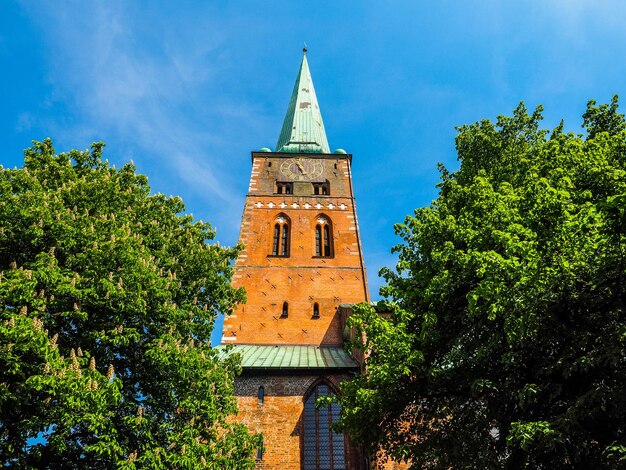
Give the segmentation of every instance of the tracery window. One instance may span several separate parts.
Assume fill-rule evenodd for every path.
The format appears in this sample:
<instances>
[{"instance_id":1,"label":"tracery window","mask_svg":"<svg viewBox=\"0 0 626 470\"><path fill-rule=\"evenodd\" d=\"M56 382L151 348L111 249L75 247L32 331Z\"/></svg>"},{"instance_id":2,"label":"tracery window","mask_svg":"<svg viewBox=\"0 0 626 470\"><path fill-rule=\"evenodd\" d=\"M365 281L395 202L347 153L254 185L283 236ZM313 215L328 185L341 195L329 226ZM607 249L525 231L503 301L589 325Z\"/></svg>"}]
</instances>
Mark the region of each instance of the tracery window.
<instances>
[{"instance_id":1,"label":"tracery window","mask_svg":"<svg viewBox=\"0 0 626 470\"><path fill-rule=\"evenodd\" d=\"M344 436L340 433L335 433L332 429L332 425L338 421L340 410L339 404L335 403L316 409L315 403L318 397L332 395L334 393L326 383L319 383L305 400L304 413L304 428L303 432L304 446L304 470L315 470L319 469L330 470L345 470Z\"/></svg>"},{"instance_id":2,"label":"tracery window","mask_svg":"<svg viewBox=\"0 0 626 470\"><path fill-rule=\"evenodd\" d=\"M332 229L332 226L330 220L324 216L320 216L317 218L315 230L315 256L320 257L333 257Z\"/></svg>"},{"instance_id":3,"label":"tracery window","mask_svg":"<svg viewBox=\"0 0 626 470\"><path fill-rule=\"evenodd\" d=\"M273 235L272 250L272 256L278 256L287 257L289 256L290 242L290 228L289 219L281 213L275 220Z\"/></svg>"}]
</instances>

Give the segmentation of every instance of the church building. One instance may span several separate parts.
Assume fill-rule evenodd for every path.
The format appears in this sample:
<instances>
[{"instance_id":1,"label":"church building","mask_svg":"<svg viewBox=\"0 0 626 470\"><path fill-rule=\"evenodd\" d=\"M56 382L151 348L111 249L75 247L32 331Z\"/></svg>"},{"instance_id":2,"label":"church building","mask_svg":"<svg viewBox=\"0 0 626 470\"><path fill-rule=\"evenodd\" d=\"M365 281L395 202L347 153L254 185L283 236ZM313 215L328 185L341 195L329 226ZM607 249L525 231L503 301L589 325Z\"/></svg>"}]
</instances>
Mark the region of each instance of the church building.
<instances>
[{"instance_id":1,"label":"church building","mask_svg":"<svg viewBox=\"0 0 626 470\"><path fill-rule=\"evenodd\" d=\"M338 420L339 410L337 403L317 409L314 404L318 397L338 393L340 382L360 372L360 361L343 350L347 318L352 304L370 300L359 232L351 173L352 155L340 149L331 153L304 48L304 53L275 151L265 148L251 153L252 171L241 224L239 241L244 247L236 262L233 284L246 289L247 301L225 320L222 343L234 345L232 351L242 354L243 374L234 381L239 408L238 418L253 431L264 434L264 447L257 452L257 469L366 469L364 455L342 434L333 432L331 425Z\"/></svg>"}]
</instances>

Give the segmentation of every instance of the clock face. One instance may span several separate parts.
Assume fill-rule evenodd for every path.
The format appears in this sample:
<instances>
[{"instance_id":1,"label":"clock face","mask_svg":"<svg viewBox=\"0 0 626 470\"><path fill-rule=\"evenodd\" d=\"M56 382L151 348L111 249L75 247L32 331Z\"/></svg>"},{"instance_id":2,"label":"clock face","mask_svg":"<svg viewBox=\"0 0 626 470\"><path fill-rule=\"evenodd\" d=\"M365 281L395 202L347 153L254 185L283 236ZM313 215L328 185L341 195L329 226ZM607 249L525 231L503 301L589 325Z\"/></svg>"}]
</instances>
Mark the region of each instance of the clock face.
<instances>
[{"instance_id":1,"label":"clock face","mask_svg":"<svg viewBox=\"0 0 626 470\"><path fill-rule=\"evenodd\" d=\"M284 161L281 165L281 173L286 177L294 181L309 181L320 177L323 173L323 164L321 161L307 158L303 158L290 158Z\"/></svg>"}]
</instances>

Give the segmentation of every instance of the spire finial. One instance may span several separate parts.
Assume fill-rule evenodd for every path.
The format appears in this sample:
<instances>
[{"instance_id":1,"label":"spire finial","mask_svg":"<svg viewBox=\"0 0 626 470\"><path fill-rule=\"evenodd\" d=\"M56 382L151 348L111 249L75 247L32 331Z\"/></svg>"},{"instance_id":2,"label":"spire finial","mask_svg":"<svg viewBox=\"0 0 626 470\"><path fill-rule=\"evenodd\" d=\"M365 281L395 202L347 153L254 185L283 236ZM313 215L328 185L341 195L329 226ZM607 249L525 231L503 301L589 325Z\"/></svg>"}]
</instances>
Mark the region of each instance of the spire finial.
<instances>
[{"instance_id":1,"label":"spire finial","mask_svg":"<svg viewBox=\"0 0 626 470\"><path fill-rule=\"evenodd\" d=\"M303 53L303 55L307 55L306 54L308 50L306 43L307 42L304 42Z\"/></svg>"}]
</instances>

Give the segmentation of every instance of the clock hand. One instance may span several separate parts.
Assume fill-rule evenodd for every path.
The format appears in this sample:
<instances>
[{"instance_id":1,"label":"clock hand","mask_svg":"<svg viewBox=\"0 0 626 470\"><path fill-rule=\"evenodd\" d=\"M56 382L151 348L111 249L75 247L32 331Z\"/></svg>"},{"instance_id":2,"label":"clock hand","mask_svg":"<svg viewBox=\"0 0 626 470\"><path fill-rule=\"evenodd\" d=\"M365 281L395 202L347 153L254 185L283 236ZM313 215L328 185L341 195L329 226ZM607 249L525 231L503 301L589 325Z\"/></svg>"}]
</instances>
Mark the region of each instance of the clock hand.
<instances>
[{"instance_id":1,"label":"clock hand","mask_svg":"<svg viewBox=\"0 0 626 470\"><path fill-rule=\"evenodd\" d=\"M305 170L302 164L298 161L296 161L296 165L298 166L304 176L305 175L309 172L305 171Z\"/></svg>"}]
</instances>

